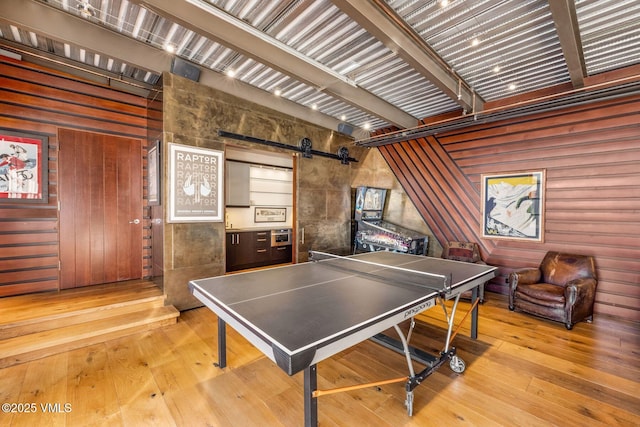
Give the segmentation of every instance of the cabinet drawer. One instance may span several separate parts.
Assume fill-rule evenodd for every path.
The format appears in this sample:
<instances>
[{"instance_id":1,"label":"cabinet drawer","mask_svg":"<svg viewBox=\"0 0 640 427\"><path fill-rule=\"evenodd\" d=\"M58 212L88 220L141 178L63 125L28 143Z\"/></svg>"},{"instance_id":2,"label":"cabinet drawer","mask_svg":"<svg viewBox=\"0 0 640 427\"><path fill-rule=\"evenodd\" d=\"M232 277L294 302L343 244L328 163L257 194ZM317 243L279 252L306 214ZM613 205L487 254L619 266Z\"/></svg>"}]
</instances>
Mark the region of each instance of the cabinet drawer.
<instances>
[{"instance_id":1,"label":"cabinet drawer","mask_svg":"<svg viewBox=\"0 0 640 427\"><path fill-rule=\"evenodd\" d=\"M272 247L271 250L271 262L275 264L282 263L287 263L292 261L292 248L291 244L286 246Z\"/></svg>"},{"instance_id":2,"label":"cabinet drawer","mask_svg":"<svg viewBox=\"0 0 640 427\"><path fill-rule=\"evenodd\" d=\"M271 256L269 248L256 248L253 261L260 264L264 263L268 264Z\"/></svg>"},{"instance_id":3,"label":"cabinet drawer","mask_svg":"<svg viewBox=\"0 0 640 427\"><path fill-rule=\"evenodd\" d=\"M271 244L270 239L270 233L271 232L268 231L264 232L255 232L254 235L256 248L263 249L267 249L267 251Z\"/></svg>"}]
</instances>

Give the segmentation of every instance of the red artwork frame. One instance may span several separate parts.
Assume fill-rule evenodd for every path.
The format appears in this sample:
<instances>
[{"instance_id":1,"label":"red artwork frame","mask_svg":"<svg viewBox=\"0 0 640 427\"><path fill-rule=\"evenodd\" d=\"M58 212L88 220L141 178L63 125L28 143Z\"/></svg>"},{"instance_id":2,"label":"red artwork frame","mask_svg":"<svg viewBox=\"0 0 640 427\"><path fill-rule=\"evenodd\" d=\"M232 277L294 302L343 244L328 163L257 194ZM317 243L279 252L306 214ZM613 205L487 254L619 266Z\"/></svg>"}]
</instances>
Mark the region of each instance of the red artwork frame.
<instances>
[{"instance_id":1,"label":"red artwork frame","mask_svg":"<svg viewBox=\"0 0 640 427\"><path fill-rule=\"evenodd\" d=\"M48 137L32 133L18 132L0 129L0 203L48 203Z\"/></svg>"}]
</instances>

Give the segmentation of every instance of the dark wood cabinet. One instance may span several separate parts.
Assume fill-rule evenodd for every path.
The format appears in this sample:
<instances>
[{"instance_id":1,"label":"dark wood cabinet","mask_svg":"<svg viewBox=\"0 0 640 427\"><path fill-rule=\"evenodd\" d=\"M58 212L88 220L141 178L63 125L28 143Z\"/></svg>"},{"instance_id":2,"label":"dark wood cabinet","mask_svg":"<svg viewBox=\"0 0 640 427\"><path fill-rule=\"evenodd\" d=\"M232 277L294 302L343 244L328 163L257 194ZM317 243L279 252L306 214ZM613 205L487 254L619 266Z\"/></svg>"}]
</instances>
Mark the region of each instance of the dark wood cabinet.
<instances>
[{"instance_id":1,"label":"dark wood cabinet","mask_svg":"<svg viewBox=\"0 0 640 427\"><path fill-rule=\"evenodd\" d=\"M271 247L271 260L272 264L288 263L292 261L292 246L290 245L283 246Z\"/></svg>"},{"instance_id":2,"label":"dark wood cabinet","mask_svg":"<svg viewBox=\"0 0 640 427\"><path fill-rule=\"evenodd\" d=\"M253 233L249 232L235 232L226 234L226 271L232 271L249 267L243 267L246 265L250 265L253 261L253 251L254 247L253 240Z\"/></svg>"},{"instance_id":3,"label":"dark wood cabinet","mask_svg":"<svg viewBox=\"0 0 640 427\"><path fill-rule=\"evenodd\" d=\"M271 247L270 240L270 231L260 231L258 232L253 232L254 244L254 251L253 258L255 266L259 266L268 265L270 262L270 251Z\"/></svg>"},{"instance_id":4,"label":"dark wood cabinet","mask_svg":"<svg viewBox=\"0 0 640 427\"><path fill-rule=\"evenodd\" d=\"M271 247L271 231L261 231L252 231L230 232L226 232L226 271L233 271L289 262L292 260L292 245L275 247Z\"/></svg>"}]
</instances>

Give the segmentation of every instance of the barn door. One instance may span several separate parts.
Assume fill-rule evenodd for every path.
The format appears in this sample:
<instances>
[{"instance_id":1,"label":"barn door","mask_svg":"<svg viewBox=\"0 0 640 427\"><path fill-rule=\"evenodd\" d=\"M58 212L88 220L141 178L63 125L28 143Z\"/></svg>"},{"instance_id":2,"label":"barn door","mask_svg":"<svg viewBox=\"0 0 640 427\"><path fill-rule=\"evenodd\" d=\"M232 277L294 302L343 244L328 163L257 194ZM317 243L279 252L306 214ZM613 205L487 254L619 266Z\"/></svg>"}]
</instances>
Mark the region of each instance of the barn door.
<instances>
[{"instance_id":1,"label":"barn door","mask_svg":"<svg viewBox=\"0 0 640 427\"><path fill-rule=\"evenodd\" d=\"M69 130L59 130L59 179L60 223L60 259L61 263L60 284L61 289L142 278L142 200L142 161L140 140Z\"/></svg>"}]
</instances>

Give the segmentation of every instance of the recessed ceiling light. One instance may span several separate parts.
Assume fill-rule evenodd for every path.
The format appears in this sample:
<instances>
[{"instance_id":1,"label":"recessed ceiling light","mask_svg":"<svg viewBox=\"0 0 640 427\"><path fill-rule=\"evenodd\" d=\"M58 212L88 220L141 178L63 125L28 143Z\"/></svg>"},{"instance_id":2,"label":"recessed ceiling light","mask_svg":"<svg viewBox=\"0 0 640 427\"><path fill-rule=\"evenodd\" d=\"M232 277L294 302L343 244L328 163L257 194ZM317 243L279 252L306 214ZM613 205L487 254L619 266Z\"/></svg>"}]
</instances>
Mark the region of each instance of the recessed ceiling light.
<instances>
[{"instance_id":1,"label":"recessed ceiling light","mask_svg":"<svg viewBox=\"0 0 640 427\"><path fill-rule=\"evenodd\" d=\"M94 17L96 16L96 12L93 6L92 6L86 1L82 1L78 3L77 8L81 16L85 18L89 18Z\"/></svg>"},{"instance_id":2,"label":"recessed ceiling light","mask_svg":"<svg viewBox=\"0 0 640 427\"><path fill-rule=\"evenodd\" d=\"M313 103L315 104L312 104L311 108L314 110L317 110L318 108L317 104Z\"/></svg>"},{"instance_id":3,"label":"recessed ceiling light","mask_svg":"<svg viewBox=\"0 0 640 427\"><path fill-rule=\"evenodd\" d=\"M515 83L511 83L510 85L509 83L508 89L511 91L515 90L517 87Z\"/></svg>"},{"instance_id":4,"label":"recessed ceiling light","mask_svg":"<svg viewBox=\"0 0 640 427\"><path fill-rule=\"evenodd\" d=\"M493 72L497 73L500 72L501 69L499 65L497 65L493 68Z\"/></svg>"},{"instance_id":5,"label":"recessed ceiling light","mask_svg":"<svg viewBox=\"0 0 640 427\"><path fill-rule=\"evenodd\" d=\"M176 47L174 44L170 43L166 43L164 46L165 51L169 52L170 53L174 53L176 49Z\"/></svg>"},{"instance_id":6,"label":"recessed ceiling light","mask_svg":"<svg viewBox=\"0 0 640 427\"><path fill-rule=\"evenodd\" d=\"M369 123L365 123L363 126L364 131L365 130L369 130L371 125Z\"/></svg>"},{"instance_id":7,"label":"recessed ceiling light","mask_svg":"<svg viewBox=\"0 0 640 427\"><path fill-rule=\"evenodd\" d=\"M279 97L281 94L281 90L278 88L277 87L274 91L274 95Z\"/></svg>"},{"instance_id":8,"label":"recessed ceiling light","mask_svg":"<svg viewBox=\"0 0 640 427\"><path fill-rule=\"evenodd\" d=\"M445 7L449 5L449 1L447 0L441 0L440 3L441 7Z\"/></svg>"},{"instance_id":9,"label":"recessed ceiling light","mask_svg":"<svg viewBox=\"0 0 640 427\"><path fill-rule=\"evenodd\" d=\"M230 69L226 70L226 72L227 76L232 77L236 76L235 75L235 71L233 69Z\"/></svg>"},{"instance_id":10,"label":"recessed ceiling light","mask_svg":"<svg viewBox=\"0 0 640 427\"><path fill-rule=\"evenodd\" d=\"M471 41L471 45L473 46L477 46L480 42L480 40L476 37Z\"/></svg>"},{"instance_id":11,"label":"recessed ceiling light","mask_svg":"<svg viewBox=\"0 0 640 427\"><path fill-rule=\"evenodd\" d=\"M343 121L347 120L346 119L346 115L341 115L340 119Z\"/></svg>"}]
</instances>

